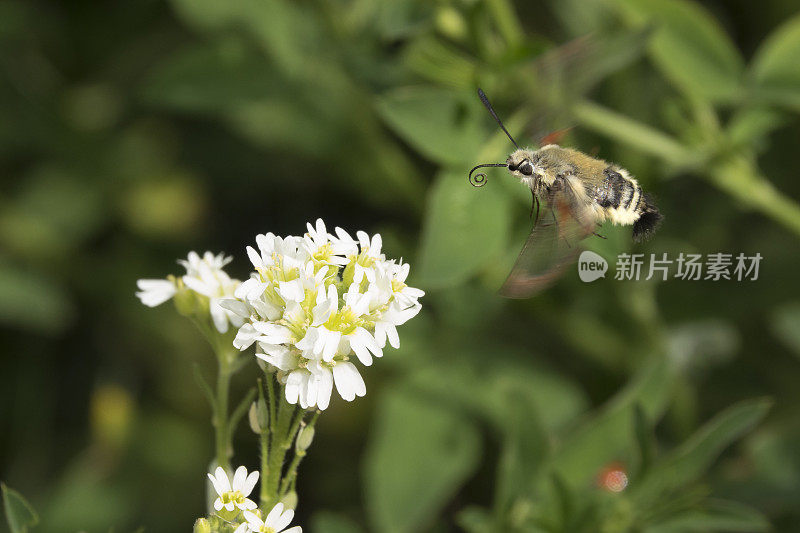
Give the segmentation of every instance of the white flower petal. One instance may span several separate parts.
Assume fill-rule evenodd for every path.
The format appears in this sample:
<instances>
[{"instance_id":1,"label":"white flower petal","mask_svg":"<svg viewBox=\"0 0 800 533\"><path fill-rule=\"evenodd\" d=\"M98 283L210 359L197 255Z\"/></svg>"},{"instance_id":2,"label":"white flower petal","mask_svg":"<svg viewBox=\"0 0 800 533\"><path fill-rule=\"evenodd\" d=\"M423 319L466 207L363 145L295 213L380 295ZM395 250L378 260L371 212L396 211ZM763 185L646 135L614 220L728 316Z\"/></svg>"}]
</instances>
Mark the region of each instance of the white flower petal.
<instances>
[{"instance_id":1,"label":"white flower petal","mask_svg":"<svg viewBox=\"0 0 800 533\"><path fill-rule=\"evenodd\" d=\"M353 401L356 396L363 397L366 393L366 387L364 382L356 367L352 363L344 362L336 365L333 369L333 376L337 391L342 398L347 401Z\"/></svg>"},{"instance_id":2,"label":"white flower petal","mask_svg":"<svg viewBox=\"0 0 800 533\"><path fill-rule=\"evenodd\" d=\"M250 323L245 323L238 331L233 343L234 347L240 350L245 350L255 342L256 338L260 335Z\"/></svg>"},{"instance_id":3,"label":"white flower petal","mask_svg":"<svg viewBox=\"0 0 800 533\"><path fill-rule=\"evenodd\" d=\"M356 336L350 336L349 339L350 345L352 349L355 353L360 362L366 366L371 366L373 362L372 356L365 346L361 339Z\"/></svg>"},{"instance_id":4,"label":"white flower petal","mask_svg":"<svg viewBox=\"0 0 800 533\"><path fill-rule=\"evenodd\" d=\"M393 324L388 324L384 327L390 344L393 348L398 349L400 345L399 344L399 337L396 326Z\"/></svg>"},{"instance_id":5,"label":"white flower petal","mask_svg":"<svg viewBox=\"0 0 800 533\"><path fill-rule=\"evenodd\" d=\"M247 469L243 466L239 466L235 471L232 483L232 490L242 492L243 487L247 476Z\"/></svg>"},{"instance_id":6,"label":"white flower petal","mask_svg":"<svg viewBox=\"0 0 800 533\"><path fill-rule=\"evenodd\" d=\"M259 478L259 471L256 470L250 473L247 477L241 491L244 496L248 496L252 491Z\"/></svg>"},{"instance_id":7,"label":"white flower petal","mask_svg":"<svg viewBox=\"0 0 800 533\"><path fill-rule=\"evenodd\" d=\"M288 509L280 515L280 516L276 521L273 527L278 532L283 531L284 528L290 524L294 516L294 510Z\"/></svg>"},{"instance_id":8,"label":"white flower petal","mask_svg":"<svg viewBox=\"0 0 800 533\"><path fill-rule=\"evenodd\" d=\"M258 508L258 505L253 501L249 499L245 499L243 503L237 504L238 508L242 510L253 510Z\"/></svg>"},{"instance_id":9,"label":"white flower petal","mask_svg":"<svg viewBox=\"0 0 800 533\"><path fill-rule=\"evenodd\" d=\"M175 295L176 291L175 285L172 281L164 279L141 279L137 281L137 286L141 290L135 294L145 306L152 307L157 306L169 300Z\"/></svg>"},{"instance_id":10,"label":"white flower petal","mask_svg":"<svg viewBox=\"0 0 800 533\"><path fill-rule=\"evenodd\" d=\"M257 531L264 525L264 521L263 521L255 514L246 510L243 514L248 523L251 527Z\"/></svg>"},{"instance_id":11,"label":"white flower petal","mask_svg":"<svg viewBox=\"0 0 800 533\"><path fill-rule=\"evenodd\" d=\"M225 298L219 300L219 305L223 308L235 314L236 315L246 319L250 317L251 313L250 309L248 305L242 301L232 298Z\"/></svg>"},{"instance_id":12,"label":"white flower petal","mask_svg":"<svg viewBox=\"0 0 800 533\"><path fill-rule=\"evenodd\" d=\"M274 529L276 523L280 517L284 510L284 504L279 502L274 506L268 514L263 523L268 527L273 527Z\"/></svg>"},{"instance_id":13,"label":"white flower petal","mask_svg":"<svg viewBox=\"0 0 800 533\"><path fill-rule=\"evenodd\" d=\"M222 493L231 491L231 487L229 479L224 469L220 466L218 466L215 471L215 475L219 489L221 489L217 492L221 495Z\"/></svg>"},{"instance_id":14,"label":"white flower petal","mask_svg":"<svg viewBox=\"0 0 800 533\"><path fill-rule=\"evenodd\" d=\"M229 326L228 313L225 309L221 307L217 298L209 298L209 308L213 323L218 332L223 334L227 332Z\"/></svg>"},{"instance_id":15,"label":"white flower petal","mask_svg":"<svg viewBox=\"0 0 800 533\"><path fill-rule=\"evenodd\" d=\"M288 403L295 405L298 403L301 385L302 386L304 370L295 370L288 375L285 387L285 396Z\"/></svg>"}]
</instances>

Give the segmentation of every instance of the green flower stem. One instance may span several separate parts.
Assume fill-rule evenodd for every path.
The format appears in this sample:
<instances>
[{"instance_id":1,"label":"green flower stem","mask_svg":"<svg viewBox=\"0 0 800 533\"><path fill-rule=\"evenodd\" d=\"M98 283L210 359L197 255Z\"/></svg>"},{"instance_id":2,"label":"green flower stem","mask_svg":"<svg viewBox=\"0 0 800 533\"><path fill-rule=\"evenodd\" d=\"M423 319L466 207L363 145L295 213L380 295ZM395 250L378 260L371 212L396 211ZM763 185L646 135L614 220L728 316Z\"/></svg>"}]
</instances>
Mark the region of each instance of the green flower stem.
<instances>
[{"instance_id":1,"label":"green flower stem","mask_svg":"<svg viewBox=\"0 0 800 533\"><path fill-rule=\"evenodd\" d=\"M486 4L501 34L509 47L514 47L520 44L524 38L524 32L522 27L511 3L507 0L487 0Z\"/></svg>"},{"instance_id":2,"label":"green flower stem","mask_svg":"<svg viewBox=\"0 0 800 533\"><path fill-rule=\"evenodd\" d=\"M262 427L259 435L261 459L261 477L260 492L259 497L262 508L269 498L267 481L270 477L269 462L269 443L273 418L271 412L274 407L273 396L270 392L266 401L270 412L269 420L267 429ZM258 388L259 402L265 402L263 385L259 379ZM267 373L266 380L271 390L272 384L273 376Z\"/></svg>"},{"instance_id":3,"label":"green flower stem","mask_svg":"<svg viewBox=\"0 0 800 533\"><path fill-rule=\"evenodd\" d=\"M228 449L232 451L233 450L232 439L235 430L241 420L247 412L250 406L251 406L256 395L256 389L251 388L232 412L229 418L227 431L228 441Z\"/></svg>"},{"instance_id":4,"label":"green flower stem","mask_svg":"<svg viewBox=\"0 0 800 533\"><path fill-rule=\"evenodd\" d=\"M230 379L231 375L229 358L227 357L227 353L218 353L219 370L217 378L216 397L214 424L216 435L216 456L217 464L223 467L226 471L230 471L229 458L228 421L228 402Z\"/></svg>"},{"instance_id":5,"label":"green flower stem","mask_svg":"<svg viewBox=\"0 0 800 533\"><path fill-rule=\"evenodd\" d=\"M292 423L294 413L297 408L284 400L284 387L282 384L278 389L277 408L277 418L274 431L270 431L269 457L268 464L268 477L261 482L267 485L266 502L262 501L262 507L269 508L277 502L278 489L279 487L286 450L283 445L288 436L289 429Z\"/></svg>"},{"instance_id":6,"label":"green flower stem","mask_svg":"<svg viewBox=\"0 0 800 533\"><path fill-rule=\"evenodd\" d=\"M697 157L693 151L685 147L678 141L662 132L603 107L587 101L574 104L572 112L576 119L585 127L659 158L673 165L682 167L696 162Z\"/></svg>"},{"instance_id":7,"label":"green flower stem","mask_svg":"<svg viewBox=\"0 0 800 533\"><path fill-rule=\"evenodd\" d=\"M235 365L238 353L229 342L232 340L218 333L209 320L194 318L192 320L212 347L218 362L218 371L216 389L213 395L209 394L212 405L212 421L215 431L215 456L217 465L222 467L230 473L229 459L232 453L229 435L231 431L228 414L228 406L230 382L231 376L240 366ZM197 371L197 378L208 394L208 386Z\"/></svg>"},{"instance_id":8,"label":"green flower stem","mask_svg":"<svg viewBox=\"0 0 800 533\"><path fill-rule=\"evenodd\" d=\"M275 374L273 373L267 374L267 380L266 378L268 395L267 402L269 414L269 429L270 433L275 433L276 417L276 403L280 398L276 399L275 392Z\"/></svg>"},{"instance_id":9,"label":"green flower stem","mask_svg":"<svg viewBox=\"0 0 800 533\"><path fill-rule=\"evenodd\" d=\"M788 228L796 234L800 236L800 206L794 201L786 196L774 187L771 182L762 175L751 160L741 156L734 156L728 160L709 167L706 172L709 181L747 206L758 210Z\"/></svg>"},{"instance_id":10,"label":"green flower stem","mask_svg":"<svg viewBox=\"0 0 800 533\"><path fill-rule=\"evenodd\" d=\"M307 454L305 450L296 449L295 454L281 483L281 487L279 493L279 499L282 498L294 487L297 475L299 465L303 458ZM320 414L318 409L313 415L307 426L313 428ZM304 416L303 412L297 419L302 420Z\"/></svg>"}]
</instances>

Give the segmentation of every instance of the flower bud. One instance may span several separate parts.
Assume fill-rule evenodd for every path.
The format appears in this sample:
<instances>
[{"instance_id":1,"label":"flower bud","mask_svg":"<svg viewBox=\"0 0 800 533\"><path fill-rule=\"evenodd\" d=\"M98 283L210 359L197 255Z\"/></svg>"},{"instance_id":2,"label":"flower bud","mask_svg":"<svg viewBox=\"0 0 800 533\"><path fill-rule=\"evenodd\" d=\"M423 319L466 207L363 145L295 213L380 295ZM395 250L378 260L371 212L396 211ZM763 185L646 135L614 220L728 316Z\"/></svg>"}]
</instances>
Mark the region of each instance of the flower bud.
<instances>
[{"instance_id":1,"label":"flower bud","mask_svg":"<svg viewBox=\"0 0 800 533\"><path fill-rule=\"evenodd\" d=\"M262 428L262 431L266 431L269 425L269 411L266 402L262 397L257 402L256 413L257 421L260 428Z\"/></svg>"},{"instance_id":2,"label":"flower bud","mask_svg":"<svg viewBox=\"0 0 800 533\"><path fill-rule=\"evenodd\" d=\"M253 402L250 407L248 413L248 419L249 425L252 431L257 434L262 434L262 429L259 423L257 413L257 402Z\"/></svg>"},{"instance_id":3,"label":"flower bud","mask_svg":"<svg viewBox=\"0 0 800 533\"><path fill-rule=\"evenodd\" d=\"M191 317L195 314L197 305L196 294L195 292L187 288L181 279L170 276L168 278L176 284L177 290L174 297L174 302L177 312L184 316Z\"/></svg>"},{"instance_id":4,"label":"flower bud","mask_svg":"<svg viewBox=\"0 0 800 533\"><path fill-rule=\"evenodd\" d=\"M289 491L281 500L281 501L286 509L295 509L297 505L298 501L298 497L296 491Z\"/></svg>"},{"instance_id":5,"label":"flower bud","mask_svg":"<svg viewBox=\"0 0 800 533\"><path fill-rule=\"evenodd\" d=\"M313 426L303 426L300 430L298 436L296 440L296 451L299 453L304 453L309 448L313 441L315 431Z\"/></svg>"},{"instance_id":6,"label":"flower bud","mask_svg":"<svg viewBox=\"0 0 800 533\"><path fill-rule=\"evenodd\" d=\"M462 15L454 8L450 6L438 9L435 19L436 28L442 33L448 37L456 41L460 41L465 39L468 33L467 25Z\"/></svg>"},{"instance_id":7,"label":"flower bud","mask_svg":"<svg viewBox=\"0 0 800 533\"><path fill-rule=\"evenodd\" d=\"M252 403L248 413L248 419L250 427L256 434L260 434L268 430L269 422L269 412L265 401L262 398Z\"/></svg>"},{"instance_id":8,"label":"flower bud","mask_svg":"<svg viewBox=\"0 0 800 533\"><path fill-rule=\"evenodd\" d=\"M206 518L200 518L194 523L193 533L211 533L211 526L209 522Z\"/></svg>"}]
</instances>

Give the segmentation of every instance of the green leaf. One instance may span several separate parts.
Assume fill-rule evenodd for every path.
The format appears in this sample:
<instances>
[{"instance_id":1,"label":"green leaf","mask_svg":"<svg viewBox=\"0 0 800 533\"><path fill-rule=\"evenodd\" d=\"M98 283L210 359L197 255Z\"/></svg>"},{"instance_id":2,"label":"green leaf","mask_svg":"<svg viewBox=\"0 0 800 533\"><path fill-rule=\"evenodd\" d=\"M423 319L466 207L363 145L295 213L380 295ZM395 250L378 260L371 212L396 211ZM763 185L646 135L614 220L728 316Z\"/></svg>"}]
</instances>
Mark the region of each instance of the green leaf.
<instances>
[{"instance_id":1,"label":"green leaf","mask_svg":"<svg viewBox=\"0 0 800 533\"><path fill-rule=\"evenodd\" d=\"M212 412L216 411L216 402L215 393L203 375L198 364L194 362L193 367L193 374L196 382L203 392L211 408Z\"/></svg>"},{"instance_id":2,"label":"green leaf","mask_svg":"<svg viewBox=\"0 0 800 533\"><path fill-rule=\"evenodd\" d=\"M727 127L727 135L734 148L752 148L757 142L762 141L767 134L784 124L788 117L777 110L764 106L739 108L732 117Z\"/></svg>"},{"instance_id":3,"label":"green leaf","mask_svg":"<svg viewBox=\"0 0 800 533\"><path fill-rule=\"evenodd\" d=\"M494 520L492 516L486 509L475 506L470 506L460 510L456 517L456 521L461 528L469 533L487 533L496 531Z\"/></svg>"},{"instance_id":4,"label":"green leaf","mask_svg":"<svg viewBox=\"0 0 800 533\"><path fill-rule=\"evenodd\" d=\"M72 303L62 289L52 281L42 277L33 270L20 268L0 262L0 324L11 325L37 332L37 334L54 335L62 331L73 319L74 311Z\"/></svg>"},{"instance_id":5,"label":"green leaf","mask_svg":"<svg viewBox=\"0 0 800 533\"><path fill-rule=\"evenodd\" d=\"M652 25L656 27L649 49L652 60L665 76L681 89L689 94L716 102L731 102L740 96L743 67L743 61L735 46L716 20L699 4L685 0L615 0L631 23L638 25Z\"/></svg>"},{"instance_id":6,"label":"green leaf","mask_svg":"<svg viewBox=\"0 0 800 533\"><path fill-rule=\"evenodd\" d=\"M353 521L349 518L339 513L327 511L319 511L314 513L311 522L311 526L310 530L314 533L359 533L363 530Z\"/></svg>"},{"instance_id":7,"label":"green leaf","mask_svg":"<svg viewBox=\"0 0 800 533\"><path fill-rule=\"evenodd\" d=\"M514 391L507 395L506 415L502 440L495 493L497 501L496 510L500 516L506 515L517 500L532 499L538 477L550 453L550 448L547 434L539 419L536 405L519 391Z\"/></svg>"},{"instance_id":8,"label":"green leaf","mask_svg":"<svg viewBox=\"0 0 800 533\"><path fill-rule=\"evenodd\" d=\"M250 407L254 400L257 392L255 388L251 388L230 415L228 433L229 439L232 439L236 429L241 419Z\"/></svg>"},{"instance_id":9,"label":"green leaf","mask_svg":"<svg viewBox=\"0 0 800 533\"><path fill-rule=\"evenodd\" d=\"M782 341L785 345L791 349L795 356L800 357L800 302L794 302L778 308L773 314L773 319L769 321L773 334Z\"/></svg>"},{"instance_id":10,"label":"green leaf","mask_svg":"<svg viewBox=\"0 0 800 533\"><path fill-rule=\"evenodd\" d=\"M770 400L759 399L740 402L718 414L681 445L651 469L647 477L632 490L640 501L654 501L666 492L677 489L698 479L725 448L758 423L766 414L771 404Z\"/></svg>"},{"instance_id":11,"label":"green leaf","mask_svg":"<svg viewBox=\"0 0 800 533\"><path fill-rule=\"evenodd\" d=\"M517 398L521 404L536 409L538 423L548 432L554 432L573 422L586 408L588 401L579 387L543 364L534 362L535 354L514 350L504 346L489 346L474 343L449 348L459 356L456 360L443 360L427 359L424 365L416 364L408 382L415 388L458 407L484 419L497 433L502 433L508 422L509 398ZM494 360L492 368L485 368L484 360L490 352Z\"/></svg>"},{"instance_id":12,"label":"green leaf","mask_svg":"<svg viewBox=\"0 0 800 533\"><path fill-rule=\"evenodd\" d=\"M269 64L265 64L263 57L236 39L226 38L177 50L153 67L142 88L142 96L147 103L165 106L191 113L218 113L236 110L250 103L278 97L285 88Z\"/></svg>"},{"instance_id":13,"label":"green leaf","mask_svg":"<svg viewBox=\"0 0 800 533\"><path fill-rule=\"evenodd\" d=\"M403 61L409 69L429 80L442 85L462 89L473 89L476 77L476 65L474 59L442 41L438 38L426 35L414 40L404 51Z\"/></svg>"},{"instance_id":14,"label":"green leaf","mask_svg":"<svg viewBox=\"0 0 800 533\"><path fill-rule=\"evenodd\" d=\"M790 106L796 110L800 110L800 70L797 66L797 61L800 54L800 15L796 15L772 33L757 51L751 65L751 71L755 84L756 95Z\"/></svg>"},{"instance_id":15,"label":"green leaf","mask_svg":"<svg viewBox=\"0 0 800 533\"><path fill-rule=\"evenodd\" d=\"M660 416L669 400L675 378L673 371L664 358L659 358L645 366L629 385L608 402L597 415L591 418L571 435L565 438L563 447L556 453L553 462L554 469L565 481L573 486L588 482L596 476L603 466L627 454L633 440L634 426L634 409L639 404L650 419L655 420Z\"/></svg>"},{"instance_id":16,"label":"green leaf","mask_svg":"<svg viewBox=\"0 0 800 533\"><path fill-rule=\"evenodd\" d=\"M573 106L573 113L578 121L585 127L623 143L643 152L659 157L674 165L683 165L690 164L694 157L692 152L684 147L672 137L635 120L588 101L583 101Z\"/></svg>"},{"instance_id":17,"label":"green leaf","mask_svg":"<svg viewBox=\"0 0 800 533\"><path fill-rule=\"evenodd\" d=\"M656 441L652 425L643 409L640 405L636 405L634 411L634 428L639 455L638 476L644 475L653 463L656 455Z\"/></svg>"},{"instance_id":18,"label":"green leaf","mask_svg":"<svg viewBox=\"0 0 800 533\"><path fill-rule=\"evenodd\" d=\"M477 467L480 457L480 439L476 428L466 419L443 407L437 402L431 402L420 396L399 390L392 390L385 393L377 409L375 422L366 453L363 472L366 486L365 496L369 518L375 530L390 533L419 531L431 522L464 481Z\"/></svg>"},{"instance_id":19,"label":"green leaf","mask_svg":"<svg viewBox=\"0 0 800 533\"><path fill-rule=\"evenodd\" d=\"M223 2L212 0L172 0L171 3L179 18L189 26L201 31L217 30L226 26L241 17L241 13L244 2L239 1Z\"/></svg>"},{"instance_id":20,"label":"green leaf","mask_svg":"<svg viewBox=\"0 0 800 533\"><path fill-rule=\"evenodd\" d=\"M712 501L704 508L683 512L661 523L645 529L645 533L678 533L720 531L731 532L742 532L753 533L770 530L770 526L765 517L759 512L747 506L736 502L722 501Z\"/></svg>"},{"instance_id":21,"label":"green leaf","mask_svg":"<svg viewBox=\"0 0 800 533\"><path fill-rule=\"evenodd\" d=\"M471 100L475 100L473 93L469 94L470 101L465 99L463 94L437 88L425 87L409 87L394 90L378 100L377 109L380 115L393 131L411 146L424 156L436 162L461 168L470 164L486 139L482 125L485 116L478 105Z\"/></svg>"},{"instance_id":22,"label":"green leaf","mask_svg":"<svg viewBox=\"0 0 800 533\"><path fill-rule=\"evenodd\" d=\"M511 199L498 187L484 187L478 190L467 182L467 170L463 172L452 172L439 175L429 194L422 232L419 266L419 283L427 288L439 288L455 286L463 282L503 254L505 250L513 212Z\"/></svg>"},{"instance_id":23,"label":"green leaf","mask_svg":"<svg viewBox=\"0 0 800 533\"><path fill-rule=\"evenodd\" d=\"M12 533L24 533L28 531L28 528L37 525L39 521L38 515L25 498L18 492L10 488L4 483L0 483L2 490L3 504L6 518Z\"/></svg>"}]
</instances>

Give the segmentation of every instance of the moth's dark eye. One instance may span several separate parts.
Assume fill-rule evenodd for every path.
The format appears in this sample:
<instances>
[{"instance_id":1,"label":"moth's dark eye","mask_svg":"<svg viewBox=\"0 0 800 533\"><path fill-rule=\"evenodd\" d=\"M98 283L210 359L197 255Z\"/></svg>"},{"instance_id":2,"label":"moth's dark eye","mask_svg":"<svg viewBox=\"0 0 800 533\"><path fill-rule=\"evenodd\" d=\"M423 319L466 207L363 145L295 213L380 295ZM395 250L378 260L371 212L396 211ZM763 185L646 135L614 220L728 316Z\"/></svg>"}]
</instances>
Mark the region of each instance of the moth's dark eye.
<instances>
[{"instance_id":1,"label":"moth's dark eye","mask_svg":"<svg viewBox=\"0 0 800 533\"><path fill-rule=\"evenodd\" d=\"M519 165L518 169L522 174L530 176L533 172L533 168L532 164L528 161L524 161Z\"/></svg>"},{"instance_id":2,"label":"moth's dark eye","mask_svg":"<svg viewBox=\"0 0 800 533\"><path fill-rule=\"evenodd\" d=\"M508 163L508 170L511 171L516 171L518 167L515 165L511 163Z\"/></svg>"}]
</instances>

